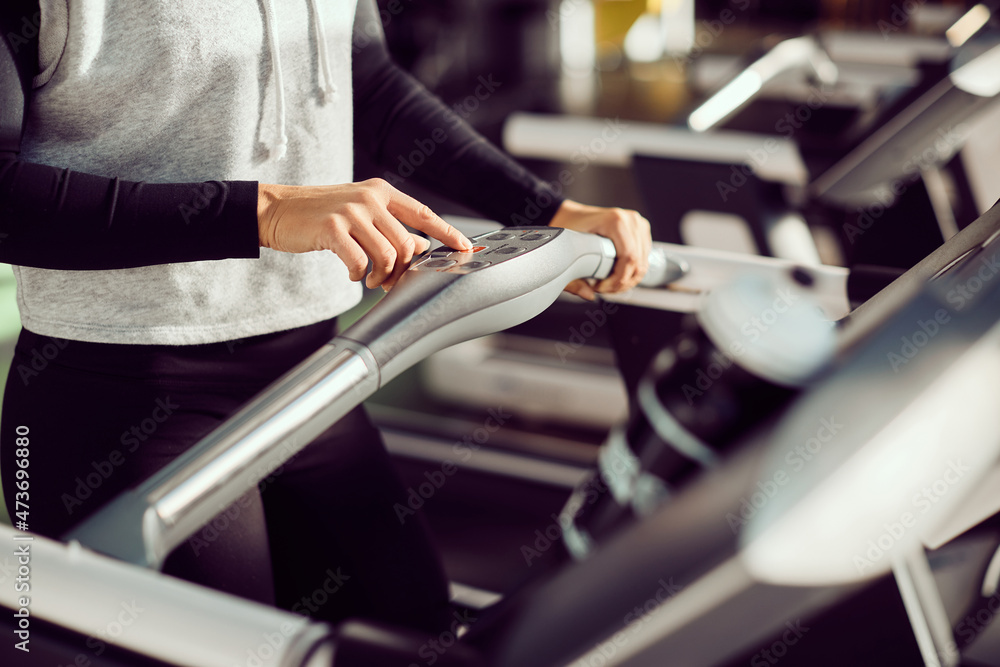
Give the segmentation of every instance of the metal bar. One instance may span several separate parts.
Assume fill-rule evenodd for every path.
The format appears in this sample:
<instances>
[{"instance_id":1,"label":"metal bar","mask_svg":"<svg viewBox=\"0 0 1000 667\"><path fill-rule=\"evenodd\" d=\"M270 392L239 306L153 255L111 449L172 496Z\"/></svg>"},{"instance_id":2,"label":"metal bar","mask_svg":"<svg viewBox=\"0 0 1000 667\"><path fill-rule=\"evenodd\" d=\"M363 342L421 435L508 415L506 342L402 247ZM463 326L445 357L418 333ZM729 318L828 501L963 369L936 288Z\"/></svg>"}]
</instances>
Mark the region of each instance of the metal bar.
<instances>
[{"instance_id":1,"label":"metal bar","mask_svg":"<svg viewBox=\"0 0 1000 667\"><path fill-rule=\"evenodd\" d=\"M923 548L919 548L893 560L892 570L922 657L927 667L955 667L958 663L959 654L952 635L951 626Z\"/></svg>"},{"instance_id":2,"label":"metal bar","mask_svg":"<svg viewBox=\"0 0 1000 667\"><path fill-rule=\"evenodd\" d=\"M811 275L815 282L814 291L826 316L832 320L840 319L850 312L847 290L848 269L836 266L803 264L790 260L677 244L654 242L653 251L666 257L669 265L684 267L666 289L650 289L641 287L619 294L601 294L602 299L647 307L680 312L692 312L700 308L700 297L713 289L729 284L741 277L756 276L772 279L778 274L784 274L799 266Z\"/></svg>"},{"instance_id":3,"label":"metal bar","mask_svg":"<svg viewBox=\"0 0 1000 667\"><path fill-rule=\"evenodd\" d=\"M331 664L332 627L287 611L280 610L117 561L73 545L66 545L0 524L0 540L22 552L30 566L30 593L16 591L12 581L0 587L0 608L12 609L27 620L30 614L30 649L45 641L52 629L34 624L39 618L77 634L170 664L191 667L230 667L251 661L260 667L317 667ZM28 659L34 652L23 657L29 664L43 664ZM4 641L18 642L13 636Z\"/></svg>"},{"instance_id":4,"label":"metal bar","mask_svg":"<svg viewBox=\"0 0 1000 667\"><path fill-rule=\"evenodd\" d=\"M220 427L131 492L120 497L71 532L67 537L128 562L158 568L170 551L315 438L378 388L378 368L363 345L336 338L272 385Z\"/></svg>"},{"instance_id":5,"label":"metal bar","mask_svg":"<svg viewBox=\"0 0 1000 667\"><path fill-rule=\"evenodd\" d=\"M517 156L563 161L569 161L583 155L594 164L625 167L629 165L634 154L728 164L753 163L756 167L756 175L765 180L804 186L808 180L808 172L795 143L784 137L722 130L707 134L701 134L687 129L652 123L622 122L618 119L593 119L556 115L516 113L511 115L504 128L503 142L505 149ZM766 147L767 159L762 161L753 159Z\"/></svg>"}]
</instances>

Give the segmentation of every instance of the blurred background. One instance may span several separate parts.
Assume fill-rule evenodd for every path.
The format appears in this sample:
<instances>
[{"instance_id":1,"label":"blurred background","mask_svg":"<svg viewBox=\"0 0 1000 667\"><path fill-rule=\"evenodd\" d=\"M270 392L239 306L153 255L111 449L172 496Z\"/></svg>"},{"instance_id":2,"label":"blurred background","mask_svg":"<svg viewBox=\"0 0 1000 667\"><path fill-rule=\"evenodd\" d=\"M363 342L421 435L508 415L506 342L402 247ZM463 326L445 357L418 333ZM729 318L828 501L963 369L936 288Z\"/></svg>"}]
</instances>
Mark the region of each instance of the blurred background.
<instances>
[{"instance_id":1,"label":"blurred background","mask_svg":"<svg viewBox=\"0 0 1000 667\"><path fill-rule=\"evenodd\" d=\"M434 2L381 0L387 37L395 59L467 121L542 178L565 184L565 196L585 203L638 209L651 222L655 239L871 270L874 289L904 271L986 210L1000 197L1000 118L991 93L983 100L949 99L941 89L960 65L995 46L996 5L960 0L447 0ZM628 393L657 350L683 327L683 315L622 307L605 326L585 327L601 318L595 307L566 296L539 318L507 332L443 351L393 383L368 403L409 482L416 487L482 425L489 411L501 407L513 415L449 484L422 508L443 548L453 579L501 591L525 575L522 547L536 538L593 461L610 428L628 413ZM358 157L356 177L384 176L444 214L477 215L422 189L394 168L376 167ZM353 317L379 298L371 293ZM493 90L478 97L485 79Z\"/></svg>"},{"instance_id":2,"label":"blurred background","mask_svg":"<svg viewBox=\"0 0 1000 667\"><path fill-rule=\"evenodd\" d=\"M872 266L887 276L896 276L977 217L1000 197L1000 124L992 88L952 100L949 75L995 46L995 4L958 0L379 0L388 41L395 59L464 119L544 179L563 184L565 196L585 203L637 209L653 223L653 238L845 266ZM395 381L368 403L409 484L418 486L445 461L461 463L460 472L421 509L441 545L453 580L501 591L525 576L523 545L531 544L591 466L608 430L628 413L628 390L654 354L681 325L682 315L621 309L613 313L565 296L543 316L508 332L444 351ZM19 326L11 269L0 266L0 378L5 378ZM357 157L356 180L381 175L446 215L477 215L422 189L391 166L375 166ZM380 289L344 318L345 326L379 299ZM455 445L471 441L479 447L467 461ZM505 414L501 428L486 432L486 419ZM890 161L872 161L872 145ZM472 232L491 223L473 223Z\"/></svg>"},{"instance_id":3,"label":"blurred background","mask_svg":"<svg viewBox=\"0 0 1000 667\"><path fill-rule=\"evenodd\" d=\"M688 114L737 73L782 40L804 35L817 35L840 70L840 79L804 128L796 128L796 139L815 148L825 141L835 145L844 138L840 133L867 113L916 84L924 68L947 63L951 55L945 31L973 7L982 6L992 21L991 8L969 0L492 0L399 1L379 0L390 48L397 61L488 138L503 146L503 129L513 112L530 112L684 125ZM774 124L808 92L810 79L790 73L771 82L755 102L719 127L779 134ZM597 160L566 188L568 197L595 204L647 209L627 169L608 169ZM553 179L567 164L525 159L525 164L544 177ZM473 97L480 77L491 77L502 84L484 101ZM382 172L361 162L357 176ZM439 203L440 209L459 211L446 202ZM982 194L985 201L1000 188Z\"/></svg>"}]
</instances>

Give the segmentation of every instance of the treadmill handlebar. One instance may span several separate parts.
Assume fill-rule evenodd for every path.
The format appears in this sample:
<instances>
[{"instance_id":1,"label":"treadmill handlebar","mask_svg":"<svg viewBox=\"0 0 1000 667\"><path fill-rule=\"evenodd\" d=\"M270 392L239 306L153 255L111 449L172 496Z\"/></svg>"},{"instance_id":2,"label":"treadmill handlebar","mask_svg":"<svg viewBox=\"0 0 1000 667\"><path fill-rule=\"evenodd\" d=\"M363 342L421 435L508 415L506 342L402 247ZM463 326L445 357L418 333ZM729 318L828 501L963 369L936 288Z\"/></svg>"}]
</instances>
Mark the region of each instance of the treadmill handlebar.
<instances>
[{"instance_id":1,"label":"treadmill handlebar","mask_svg":"<svg viewBox=\"0 0 1000 667\"><path fill-rule=\"evenodd\" d=\"M159 568L170 552L391 379L430 354L459 342L505 329L534 317L554 302L569 281L580 278L604 278L611 274L615 256L613 244L605 238L547 226L498 229L473 237L474 249L460 252L443 246L417 256L392 291L359 321L281 377L230 418L146 481L123 493L63 538L136 565ZM684 272L683 263L661 256L651 263L650 281L665 281Z\"/></svg>"},{"instance_id":2,"label":"treadmill handlebar","mask_svg":"<svg viewBox=\"0 0 1000 667\"><path fill-rule=\"evenodd\" d=\"M755 98L768 84L791 70L803 69L811 73L820 86L829 88L836 84L839 75L837 67L830 58L823 46L816 37L810 35L787 39L777 44L767 53L752 63L705 101L689 115L687 123L690 129L697 132L704 132L718 126Z\"/></svg>"}]
</instances>

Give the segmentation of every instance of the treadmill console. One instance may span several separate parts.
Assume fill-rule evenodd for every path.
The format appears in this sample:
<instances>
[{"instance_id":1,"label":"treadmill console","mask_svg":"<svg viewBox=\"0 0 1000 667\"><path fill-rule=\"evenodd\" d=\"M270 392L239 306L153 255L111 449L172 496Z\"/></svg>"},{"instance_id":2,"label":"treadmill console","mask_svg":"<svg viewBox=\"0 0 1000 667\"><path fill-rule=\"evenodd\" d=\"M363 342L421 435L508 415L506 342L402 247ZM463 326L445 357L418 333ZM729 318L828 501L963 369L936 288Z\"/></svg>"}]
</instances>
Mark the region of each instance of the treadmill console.
<instances>
[{"instance_id":1,"label":"treadmill console","mask_svg":"<svg viewBox=\"0 0 1000 667\"><path fill-rule=\"evenodd\" d=\"M465 274L494 265L524 254L545 244L563 232L562 228L547 227L519 227L495 230L472 237L473 248L466 250L455 250L446 246L442 246L419 255L412 262L410 270L444 272L456 274Z\"/></svg>"}]
</instances>

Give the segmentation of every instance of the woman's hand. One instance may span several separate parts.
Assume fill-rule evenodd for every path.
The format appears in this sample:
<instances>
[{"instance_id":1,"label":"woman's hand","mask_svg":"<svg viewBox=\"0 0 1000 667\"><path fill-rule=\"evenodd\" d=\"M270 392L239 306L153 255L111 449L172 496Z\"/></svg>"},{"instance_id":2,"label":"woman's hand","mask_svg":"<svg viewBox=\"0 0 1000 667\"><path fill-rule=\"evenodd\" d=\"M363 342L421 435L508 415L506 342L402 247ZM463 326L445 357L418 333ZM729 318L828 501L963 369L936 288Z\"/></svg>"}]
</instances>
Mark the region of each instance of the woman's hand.
<instances>
[{"instance_id":1,"label":"woman's hand","mask_svg":"<svg viewBox=\"0 0 1000 667\"><path fill-rule=\"evenodd\" d=\"M593 233L610 238L615 245L617 256L612 275L596 284L596 292L618 292L630 289L638 284L648 269L648 259L652 243L649 222L636 211L617 208L606 208L586 205L566 199L562 204L549 225L578 231ZM575 280L566 287L567 291L589 300L595 300L595 288L585 280Z\"/></svg>"},{"instance_id":2,"label":"woman's hand","mask_svg":"<svg viewBox=\"0 0 1000 667\"><path fill-rule=\"evenodd\" d=\"M471 243L463 234L436 215L426 206L396 189L383 179L371 179L364 182L326 186L297 186L260 184L258 190L258 222L260 246L282 251L298 253L320 250L333 250L347 267L352 281L363 279L370 257L373 267L365 283L370 289L380 285L387 291L393 287L415 255L429 247L426 240L407 231L402 223L421 231L455 249L472 248Z\"/></svg>"}]
</instances>

